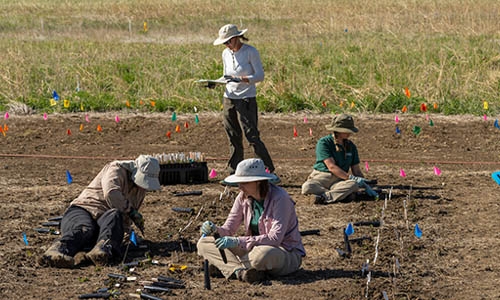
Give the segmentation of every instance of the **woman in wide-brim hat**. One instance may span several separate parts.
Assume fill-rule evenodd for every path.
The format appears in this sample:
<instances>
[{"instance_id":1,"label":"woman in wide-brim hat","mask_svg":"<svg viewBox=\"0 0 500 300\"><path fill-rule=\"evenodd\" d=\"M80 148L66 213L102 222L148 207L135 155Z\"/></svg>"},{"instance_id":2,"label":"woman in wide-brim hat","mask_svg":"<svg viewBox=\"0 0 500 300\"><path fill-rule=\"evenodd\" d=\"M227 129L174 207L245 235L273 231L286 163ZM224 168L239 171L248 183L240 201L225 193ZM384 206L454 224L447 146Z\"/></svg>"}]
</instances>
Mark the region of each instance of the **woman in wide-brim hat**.
<instances>
[{"instance_id":1,"label":"woman in wide-brim hat","mask_svg":"<svg viewBox=\"0 0 500 300\"><path fill-rule=\"evenodd\" d=\"M363 174L359 165L360 161L357 148L353 142L349 140L350 135L359 131L354 124L352 116L345 114L334 116L330 125L325 125L326 129L332 131L332 133L318 140L316 147L316 162L313 166L313 170L308 177L307 181L302 185L302 194L313 194L315 197L314 202L317 204L326 204L338 202L347 199L352 200L360 188L364 186L364 181Z\"/></svg>"},{"instance_id":2,"label":"woman in wide-brim hat","mask_svg":"<svg viewBox=\"0 0 500 300\"><path fill-rule=\"evenodd\" d=\"M285 190L271 183L270 180L275 180L277 176L266 172L262 159L246 159L239 163L234 174L224 178L227 183L238 184L240 191L226 220L222 226L217 226L210 221L205 221L201 228L203 236L198 243L198 254L206 259L221 272L227 279L234 277L250 283L263 280L267 276L281 276L289 274L299 269L305 252L301 239L294 202ZM240 236L235 236L242 224L244 228L244 234ZM221 255L221 249L226 254L227 264ZM218 237L215 241L213 235Z\"/></svg>"},{"instance_id":3,"label":"woman in wide-brim hat","mask_svg":"<svg viewBox=\"0 0 500 300\"><path fill-rule=\"evenodd\" d=\"M215 45L225 44L225 48L222 53L222 59L224 68L222 77L218 80L226 80L225 90L223 97L223 122L226 133L230 142L230 157L227 164L229 173L234 173L238 163L244 159L243 134L252 147L256 156L262 159L268 170L272 173L275 168L270 155L264 143L262 142L258 128L258 110L256 98L256 83L263 81L264 77L264 72L259 53L256 48L243 42L248 40L244 35L248 29L239 30L235 24L227 24L220 28L218 38L212 43Z\"/></svg>"}]
</instances>

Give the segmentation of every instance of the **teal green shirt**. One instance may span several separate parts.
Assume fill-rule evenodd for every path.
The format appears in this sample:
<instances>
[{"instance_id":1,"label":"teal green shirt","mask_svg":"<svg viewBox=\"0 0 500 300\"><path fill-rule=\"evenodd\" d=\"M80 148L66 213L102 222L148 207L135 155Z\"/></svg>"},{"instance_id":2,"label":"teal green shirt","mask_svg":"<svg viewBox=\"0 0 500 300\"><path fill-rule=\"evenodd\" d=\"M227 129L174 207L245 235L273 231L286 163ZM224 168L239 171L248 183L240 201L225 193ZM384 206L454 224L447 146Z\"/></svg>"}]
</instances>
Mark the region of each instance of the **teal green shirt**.
<instances>
[{"instance_id":1,"label":"teal green shirt","mask_svg":"<svg viewBox=\"0 0 500 300\"><path fill-rule=\"evenodd\" d=\"M360 162L357 149L355 145L351 141L347 140L345 150L343 145L338 145L339 151L336 150L335 143L334 139L332 135L328 135L319 139L316 146L316 162L313 167L316 170L324 172L330 172L327 167L323 161L328 158L332 157L334 160L336 165L346 172L348 172L351 166L361 163Z\"/></svg>"},{"instance_id":2,"label":"teal green shirt","mask_svg":"<svg viewBox=\"0 0 500 300\"><path fill-rule=\"evenodd\" d=\"M264 208L264 201L260 202L254 199L252 202L253 212L253 216L250 223L250 228L252 232L252 235L255 236L259 235L259 230L258 226L259 220L263 212Z\"/></svg>"}]
</instances>

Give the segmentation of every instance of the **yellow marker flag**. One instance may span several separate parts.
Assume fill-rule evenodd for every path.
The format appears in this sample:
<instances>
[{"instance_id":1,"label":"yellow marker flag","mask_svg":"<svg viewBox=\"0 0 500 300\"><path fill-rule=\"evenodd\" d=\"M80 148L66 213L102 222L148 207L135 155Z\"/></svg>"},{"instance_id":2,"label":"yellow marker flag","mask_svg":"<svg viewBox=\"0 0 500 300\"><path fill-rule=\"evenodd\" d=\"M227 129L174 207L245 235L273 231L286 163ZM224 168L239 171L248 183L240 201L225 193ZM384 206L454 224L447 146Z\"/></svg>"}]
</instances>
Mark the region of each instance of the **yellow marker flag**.
<instances>
[{"instance_id":1,"label":"yellow marker flag","mask_svg":"<svg viewBox=\"0 0 500 300\"><path fill-rule=\"evenodd\" d=\"M80 105L80 110L83 111L84 111L84 107L82 102Z\"/></svg>"},{"instance_id":2,"label":"yellow marker flag","mask_svg":"<svg viewBox=\"0 0 500 300\"><path fill-rule=\"evenodd\" d=\"M340 107L343 107L344 103L344 102L342 99L339 104Z\"/></svg>"},{"instance_id":3,"label":"yellow marker flag","mask_svg":"<svg viewBox=\"0 0 500 300\"><path fill-rule=\"evenodd\" d=\"M148 26L146 21L145 20L143 24L144 32L147 32L148 30Z\"/></svg>"},{"instance_id":4,"label":"yellow marker flag","mask_svg":"<svg viewBox=\"0 0 500 300\"><path fill-rule=\"evenodd\" d=\"M83 123L82 125L81 123L79 129L81 131L83 131L84 127Z\"/></svg>"},{"instance_id":5,"label":"yellow marker flag","mask_svg":"<svg viewBox=\"0 0 500 300\"><path fill-rule=\"evenodd\" d=\"M70 106L70 101L66 99L64 99L63 102L63 104L65 108L69 108Z\"/></svg>"},{"instance_id":6,"label":"yellow marker flag","mask_svg":"<svg viewBox=\"0 0 500 300\"><path fill-rule=\"evenodd\" d=\"M353 102L351 102L350 108L353 109L355 107L355 103Z\"/></svg>"},{"instance_id":7,"label":"yellow marker flag","mask_svg":"<svg viewBox=\"0 0 500 300\"><path fill-rule=\"evenodd\" d=\"M484 100L483 105L484 110L488 110L488 103L489 102L485 101Z\"/></svg>"},{"instance_id":8,"label":"yellow marker flag","mask_svg":"<svg viewBox=\"0 0 500 300\"><path fill-rule=\"evenodd\" d=\"M53 106L57 105L57 103L54 99L50 99L50 105Z\"/></svg>"},{"instance_id":9,"label":"yellow marker flag","mask_svg":"<svg viewBox=\"0 0 500 300\"><path fill-rule=\"evenodd\" d=\"M129 100L126 100L125 106L126 105L128 107L130 107L130 103Z\"/></svg>"}]
</instances>

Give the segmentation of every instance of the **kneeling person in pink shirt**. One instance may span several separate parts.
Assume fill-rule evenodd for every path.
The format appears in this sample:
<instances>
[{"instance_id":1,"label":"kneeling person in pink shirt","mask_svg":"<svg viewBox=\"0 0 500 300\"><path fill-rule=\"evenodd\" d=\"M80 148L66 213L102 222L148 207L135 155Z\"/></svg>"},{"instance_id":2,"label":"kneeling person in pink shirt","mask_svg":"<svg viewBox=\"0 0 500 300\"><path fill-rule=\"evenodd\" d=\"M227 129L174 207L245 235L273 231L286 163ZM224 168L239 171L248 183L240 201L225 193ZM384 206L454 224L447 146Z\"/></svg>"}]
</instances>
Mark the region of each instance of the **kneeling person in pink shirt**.
<instances>
[{"instance_id":1,"label":"kneeling person in pink shirt","mask_svg":"<svg viewBox=\"0 0 500 300\"><path fill-rule=\"evenodd\" d=\"M265 171L265 167L262 159L245 159L238 164L235 173L224 180L229 183L237 183L240 191L224 224L219 227L209 221L205 221L201 227L202 237L197 244L198 254L208 260L211 265L216 267L228 279L232 277L251 283L261 281L268 275L273 276L283 276L295 272L300 268L305 252L299 231L298 220L295 209L295 203L287 192L282 188L270 183L276 176ZM244 227L244 236L234 236L242 223ZM221 255L222 250L227 258L227 262L224 261Z\"/></svg>"}]
</instances>

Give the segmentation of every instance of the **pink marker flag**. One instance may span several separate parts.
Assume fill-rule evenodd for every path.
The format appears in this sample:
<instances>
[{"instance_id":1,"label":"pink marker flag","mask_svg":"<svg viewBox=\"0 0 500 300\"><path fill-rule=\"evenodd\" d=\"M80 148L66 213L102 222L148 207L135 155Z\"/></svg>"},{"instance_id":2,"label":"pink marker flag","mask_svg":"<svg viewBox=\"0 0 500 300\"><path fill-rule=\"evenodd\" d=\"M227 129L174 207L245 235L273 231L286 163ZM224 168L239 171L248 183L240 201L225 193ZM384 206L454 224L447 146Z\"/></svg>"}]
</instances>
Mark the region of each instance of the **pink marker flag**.
<instances>
[{"instance_id":1,"label":"pink marker flag","mask_svg":"<svg viewBox=\"0 0 500 300\"><path fill-rule=\"evenodd\" d=\"M399 123L400 120L399 119L398 115L396 115L394 120L395 120L396 125L398 123Z\"/></svg>"},{"instance_id":2,"label":"pink marker flag","mask_svg":"<svg viewBox=\"0 0 500 300\"><path fill-rule=\"evenodd\" d=\"M120 119L118 115L116 115L115 118L115 122L118 123L120 122Z\"/></svg>"},{"instance_id":3,"label":"pink marker flag","mask_svg":"<svg viewBox=\"0 0 500 300\"><path fill-rule=\"evenodd\" d=\"M400 172L400 176L402 177L406 177L406 173L405 172L401 167Z\"/></svg>"},{"instance_id":4,"label":"pink marker flag","mask_svg":"<svg viewBox=\"0 0 500 300\"><path fill-rule=\"evenodd\" d=\"M367 161L365 163L365 169L368 173L369 169L369 165Z\"/></svg>"},{"instance_id":5,"label":"pink marker flag","mask_svg":"<svg viewBox=\"0 0 500 300\"><path fill-rule=\"evenodd\" d=\"M434 171L435 175L440 176L441 175L441 171L438 167L434 166Z\"/></svg>"},{"instance_id":6,"label":"pink marker flag","mask_svg":"<svg viewBox=\"0 0 500 300\"><path fill-rule=\"evenodd\" d=\"M85 114L85 119L87 123L90 123L89 115L87 114Z\"/></svg>"},{"instance_id":7,"label":"pink marker flag","mask_svg":"<svg viewBox=\"0 0 500 300\"><path fill-rule=\"evenodd\" d=\"M487 116L485 113L483 116L483 120L486 121L487 121Z\"/></svg>"},{"instance_id":8,"label":"pink marker flag","mask_svg":"<svg viewBox=\"0 0 500 300\"><path fill-rule=\"evenodd\" d=\"M43 115L43 119L46 120L48 119L48 117L47 113L44 113Z\"/></svg>"},{"instance_id":9,"label":"pink marker flag","mask_svg":"<svg viewBox=\"0 0 500 300\"><path fill-rule=\"evenodd\" d=\"M306 116L305 115L304 120L303 118L304 123L308 123L308 120Z\"/></svg>"},{"instance_id":10,"label":"pink marker flag","mask_svg":"<svg viewBox=\"0 0 500 300\"><path fill-rule=\"evenodd\" d=\"M5 120L7 120L10 116L8 112L6 112L4 116Z\"/></svg>"},{"instance_id":11,"label":"pink marker flag","mask_svg":"<svg viewBox=\"0 0 500 300\"><path fill-rule=\"evenodd\" d=\"M216 170L212 168L209 174L209 178L213 179L214 178L218 175L217 174Z\"/></svg>"},{"instance_id":12,"label":"pink marker flag","mask_svg":"<svg viewBox=\"0 0 500 300\"><path fill-rule=\"evenodd\" d=\"M313 128L309 128L309 135L312 136L313 136L312 129Z\"/></svg>"},{"instance_id":13,"label":"pink marker flag","mask_svg":"<svg viewBox=\"0 0 500 300\"><path fill-rule=\"evenodd\" d=\"M430 115L426 114L426 121L429 121L429 116Z\"/></svg>"}]
</instances>

